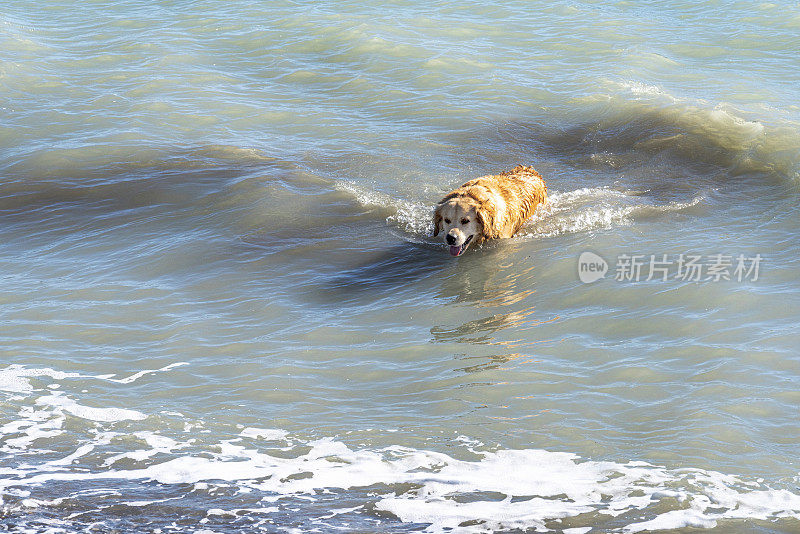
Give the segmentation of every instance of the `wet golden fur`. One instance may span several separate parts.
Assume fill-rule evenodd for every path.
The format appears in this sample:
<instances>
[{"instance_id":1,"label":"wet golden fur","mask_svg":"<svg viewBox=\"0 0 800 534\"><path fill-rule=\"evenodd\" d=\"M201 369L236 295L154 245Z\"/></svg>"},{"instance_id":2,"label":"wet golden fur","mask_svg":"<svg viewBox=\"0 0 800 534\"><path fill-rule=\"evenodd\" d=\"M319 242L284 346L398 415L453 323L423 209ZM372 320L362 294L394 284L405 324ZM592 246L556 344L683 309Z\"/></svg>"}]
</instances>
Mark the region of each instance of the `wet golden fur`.
<instances>
[{"instance_id":1,"label":"wet golden fur","mask_svg":"<svg viewBox=\"0 0 800 534\"><path fill-rule=\"evenodd\" d=\"M479 232L475 237L475 242L479 243L487 239L508 238L513 237L519 230L523 224L547 198L547 191L545 183L535 169L520 165L509 171L496 175L485 176L469 181L446 195L437 205L434 215L434 237L444 230L442 211L445 206L457 207L466 212L473 209L480 227Z\"/></svg>"}]
</instances>

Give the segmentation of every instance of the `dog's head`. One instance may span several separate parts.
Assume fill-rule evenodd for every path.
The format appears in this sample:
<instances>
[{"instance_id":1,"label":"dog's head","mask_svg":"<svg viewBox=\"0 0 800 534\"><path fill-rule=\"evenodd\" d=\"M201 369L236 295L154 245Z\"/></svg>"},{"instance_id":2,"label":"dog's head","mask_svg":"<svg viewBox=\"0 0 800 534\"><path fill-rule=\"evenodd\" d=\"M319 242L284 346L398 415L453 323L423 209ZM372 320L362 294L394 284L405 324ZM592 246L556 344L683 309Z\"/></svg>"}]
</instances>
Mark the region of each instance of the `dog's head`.
<instances>
[{"instance_id":1,"label":"dog's head","mask_svg":"<svg viewBox=\"0 0 800 534\"><path fill-rule=\"evenodd\" d=\"M469 196L448 196L437 205L434 215L434 237L442 233L445 242L449 247L450 255L459 256L474 242L479 242L483 240L486 226L486 213L477 200Z\"/></svg>"}]
</instances>

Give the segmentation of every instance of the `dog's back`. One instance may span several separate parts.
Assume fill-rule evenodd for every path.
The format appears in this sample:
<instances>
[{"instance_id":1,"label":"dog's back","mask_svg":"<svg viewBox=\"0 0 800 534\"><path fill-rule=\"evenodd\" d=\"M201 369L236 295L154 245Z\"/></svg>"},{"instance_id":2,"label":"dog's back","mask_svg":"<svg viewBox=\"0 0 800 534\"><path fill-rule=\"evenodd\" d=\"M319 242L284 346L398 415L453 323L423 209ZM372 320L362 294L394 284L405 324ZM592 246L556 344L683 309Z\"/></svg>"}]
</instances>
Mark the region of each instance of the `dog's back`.
<instances>
[{"instance_id":1,"label":"dog's back","mask_svg":"<svg viewBox=\"0 0 800 534\"><path fill-rule=\"evenodd\" d=\"M546 201L547 195L546 185L536 170L531 167L519 165L513 169L497 175L484 176L467 182L458 189L469 189L469 195L480 201L487 213L486 219L488 228L484 228L484 238L509 238L516 234L527 219L532 216L538 206Z\"/></svg>"}]
</instances>

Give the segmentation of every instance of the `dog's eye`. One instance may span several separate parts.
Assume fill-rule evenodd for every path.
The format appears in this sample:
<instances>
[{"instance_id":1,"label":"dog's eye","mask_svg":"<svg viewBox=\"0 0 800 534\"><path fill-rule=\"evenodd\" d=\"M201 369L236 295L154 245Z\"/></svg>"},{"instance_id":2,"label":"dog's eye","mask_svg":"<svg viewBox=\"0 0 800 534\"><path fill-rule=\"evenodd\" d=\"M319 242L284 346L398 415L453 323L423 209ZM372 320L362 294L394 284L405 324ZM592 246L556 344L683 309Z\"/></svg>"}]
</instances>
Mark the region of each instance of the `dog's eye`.
<instances>
[{"instance_id":1,"label":"dog's eye","mask_svg":"<svg viewBox=\"0 0 800 534\"><path fill-rule=\"evenodd\" d=\"M461 224L463 225L467 225L469 223L469 219L465 218L461 220Z\"/></svg>"},{"instance_id":2,"label":"dog's eye","mask_svg":"<svg viewBox=\"0 0 800 534\"><path fill-rule=\"evenodd\" d=\"M449 219L444 219L444 220L446 224L450 224L451 222L451 220Z\"/></svg>"}]
</instances>

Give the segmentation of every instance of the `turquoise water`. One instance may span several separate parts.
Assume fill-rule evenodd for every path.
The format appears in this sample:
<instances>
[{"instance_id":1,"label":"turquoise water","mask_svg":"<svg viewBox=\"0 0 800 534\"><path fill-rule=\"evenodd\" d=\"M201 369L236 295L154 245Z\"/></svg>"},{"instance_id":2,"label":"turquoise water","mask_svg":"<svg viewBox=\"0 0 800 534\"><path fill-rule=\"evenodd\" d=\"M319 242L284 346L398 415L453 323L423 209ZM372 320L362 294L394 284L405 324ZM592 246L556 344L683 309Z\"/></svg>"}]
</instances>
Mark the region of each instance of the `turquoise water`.
<instances>
[{"instance_id":1,"label":"turquoise water","mask_svg":"<svg viewBox=\"0 0 800 534\"><path fill-rule=\"evenodd\" d=\"M351 2L13 2L0 6L0 392L0 525L10 532L568 532L797 532L800 528L798 389L800 106L798 75L800 6L728 2L504 2L395 2L375 7ZM514 239L487 243L454 260L431 234L431 208L445 192L471 178L519 165L533 165L549 184L550 200ZM590 284L579 279L579 257L588 250L608 263L605 277ZM704 269L699 281L678 276L678 257L699 256ZM628 256L642 257L642 275L626 281L622 264ZM712 264L719 257L729 258L728 279L714 280ZM669 262L668 277L650 276L650 257ZM736 277L738 256L760 268Z\"/></svg>"}]
</instances>

